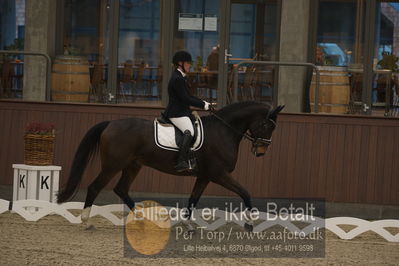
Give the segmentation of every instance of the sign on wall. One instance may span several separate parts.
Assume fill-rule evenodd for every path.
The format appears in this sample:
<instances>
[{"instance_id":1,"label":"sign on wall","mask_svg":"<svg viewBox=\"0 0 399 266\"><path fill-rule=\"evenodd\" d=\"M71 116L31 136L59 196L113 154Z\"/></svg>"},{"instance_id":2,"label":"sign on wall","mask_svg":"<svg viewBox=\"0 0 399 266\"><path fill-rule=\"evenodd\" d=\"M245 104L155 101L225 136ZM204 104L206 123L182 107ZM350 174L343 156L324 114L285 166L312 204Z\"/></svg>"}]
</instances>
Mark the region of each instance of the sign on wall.
<instances>
[{"instance_id":1,"label":"sign on wall","mask_svg":"<svg viewBox=\"0 0 399 266\"><path fill-rule=\"evenodd\" d=\"M217 31L217 16L215 15L205 15L204 26L204 31Z\"/></svg>"},{"instance_id":2,"label":"sign on wall","mask_svg":"<svg viewBox=\"0 0 399 266\"><path fill-rule=\"evenodd\" d=\"M203 14L182 13L179 13L179 17L178 28L179 31L202 31L203 29Z\"/></svg>"}]
</instances>

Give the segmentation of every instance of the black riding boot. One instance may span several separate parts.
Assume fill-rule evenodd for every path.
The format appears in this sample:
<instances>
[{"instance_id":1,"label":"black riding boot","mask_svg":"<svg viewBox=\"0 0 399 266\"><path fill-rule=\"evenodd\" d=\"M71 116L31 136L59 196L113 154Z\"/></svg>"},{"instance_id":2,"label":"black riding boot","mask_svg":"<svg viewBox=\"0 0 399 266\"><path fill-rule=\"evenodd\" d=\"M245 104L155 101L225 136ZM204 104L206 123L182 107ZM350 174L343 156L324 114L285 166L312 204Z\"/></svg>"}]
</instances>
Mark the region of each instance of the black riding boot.
<instances>
[{"instance_id":1,"label":"black riding boot","mask_svg":"<svg viewBox=\"0 0 399 266\"><path fill-rule=\"evenodd\" d=\"M181 145L179 151L177 165L175 166L175 170L179 172L190 170L190 166L188 162L188 156L192 141L193 137L191 136L190 131L186 130L183 135L183 137Z\"/></svg>"}]
</instances>

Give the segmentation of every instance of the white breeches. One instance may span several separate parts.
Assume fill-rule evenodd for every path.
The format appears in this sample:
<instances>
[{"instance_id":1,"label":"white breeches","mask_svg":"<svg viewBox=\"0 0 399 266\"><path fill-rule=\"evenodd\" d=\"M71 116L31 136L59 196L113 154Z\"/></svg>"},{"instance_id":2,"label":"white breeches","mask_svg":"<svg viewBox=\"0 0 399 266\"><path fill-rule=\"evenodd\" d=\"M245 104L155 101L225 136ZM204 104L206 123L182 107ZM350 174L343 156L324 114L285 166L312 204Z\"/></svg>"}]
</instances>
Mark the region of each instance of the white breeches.
<instances>
[{"instance_id":1,"label":"white breeches","mask_svg":"<svg viewBox=\"0 0 399 266\"><path fill-rule=\"evenodd\" d=\"M185 116L183 117L173 118L169 118L170 121L180 130L184 133L187 129L188 131L189 129L191 136L194 136L194 129L191 121L189 117Z\"/></svg>"}]
</instances>

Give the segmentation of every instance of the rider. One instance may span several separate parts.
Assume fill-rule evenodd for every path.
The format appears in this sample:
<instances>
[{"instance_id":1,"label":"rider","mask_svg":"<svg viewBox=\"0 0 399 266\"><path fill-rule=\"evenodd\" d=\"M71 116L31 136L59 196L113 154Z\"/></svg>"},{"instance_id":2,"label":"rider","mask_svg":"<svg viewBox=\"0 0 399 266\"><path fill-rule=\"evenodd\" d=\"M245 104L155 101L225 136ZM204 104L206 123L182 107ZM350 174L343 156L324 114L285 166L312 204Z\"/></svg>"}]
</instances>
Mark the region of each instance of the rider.
<instances>
[{"instance_id":1,"label":"rider","mask_svg":"<svg viewBox=\"0 0 399 266\"><path fill-rule=\"evenodd\" d=\"M177 164L174 168L179 172L191 169L188 163L188 156L194 134L194 128L190 118L191 114L190 106L201 108L205 110L209 110L211 104L189 94L189 86L186 77L192 63L192 57L187 51L177 51L173 57L173 62L175 69L169 81L168 86L169 103L164 114L177 128L183 132L183 138L180 147Z\"/></svg>"}]
</instances>

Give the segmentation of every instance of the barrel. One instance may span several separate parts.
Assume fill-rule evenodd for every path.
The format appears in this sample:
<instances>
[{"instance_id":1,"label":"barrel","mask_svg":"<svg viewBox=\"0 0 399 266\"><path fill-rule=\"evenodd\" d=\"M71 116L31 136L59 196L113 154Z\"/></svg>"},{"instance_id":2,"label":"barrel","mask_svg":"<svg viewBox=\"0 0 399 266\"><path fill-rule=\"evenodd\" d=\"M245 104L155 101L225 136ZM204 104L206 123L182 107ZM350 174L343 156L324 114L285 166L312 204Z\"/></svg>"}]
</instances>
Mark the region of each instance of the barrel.
<instances>
[{"instance_id":1,"label":"barrel","mask_svg":"<svg viewBox=\"0 0 399 266\"><path fill-rule=\"evenodd\" d=\"M345 68L337 67L319 67L320 75L319 98L319 112L332 113L347 113L349 104L350 96L350 89L349 76L347 71L345 71ZM311 111L314 112L314 105L316 81L316 74L314 71L310 90L310 99Z\"/></svg>"},{"instance_id":2,"label":"barrel","mask_svg":"<svg viewBox=\"0 0 399 266\"><path fill-rule=\"evenodd\" d=\"M89 98L90 79L89 70L89 66L88 62L85 57L73 56L63 56L57 56L54 62L52 72L52 86L51 93L53 101L72 102L88 102Z\"/></svg>"}]
</instances>

